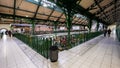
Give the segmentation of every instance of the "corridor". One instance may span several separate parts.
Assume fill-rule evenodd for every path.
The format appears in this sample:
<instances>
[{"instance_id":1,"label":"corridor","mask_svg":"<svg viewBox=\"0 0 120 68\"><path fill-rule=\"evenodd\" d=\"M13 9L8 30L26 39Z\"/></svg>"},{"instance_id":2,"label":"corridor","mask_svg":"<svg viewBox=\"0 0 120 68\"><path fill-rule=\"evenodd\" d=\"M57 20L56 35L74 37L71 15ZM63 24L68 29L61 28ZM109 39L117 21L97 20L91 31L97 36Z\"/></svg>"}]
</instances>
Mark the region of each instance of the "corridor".
<instances>
[{"instance_id":1,"label":"corridor","mask_svg":"<svg viewBox=\"0 0 120 68\"><path fill-rule=\"evenodd\" d=\"M2 39L0 39L0 68L119 68L120 66L120 44L117 40L114 33L112 33L111 37L103 37L103 35L101 35L91 40L81 44L71 49L62 51L59 52L59 57L58 62L51 63L49 59L48 60L43 57L39 54L37 53L25 44L19 40L14 37L11 38L5 35L4 35Z\"/></svg>"}]
</instances>

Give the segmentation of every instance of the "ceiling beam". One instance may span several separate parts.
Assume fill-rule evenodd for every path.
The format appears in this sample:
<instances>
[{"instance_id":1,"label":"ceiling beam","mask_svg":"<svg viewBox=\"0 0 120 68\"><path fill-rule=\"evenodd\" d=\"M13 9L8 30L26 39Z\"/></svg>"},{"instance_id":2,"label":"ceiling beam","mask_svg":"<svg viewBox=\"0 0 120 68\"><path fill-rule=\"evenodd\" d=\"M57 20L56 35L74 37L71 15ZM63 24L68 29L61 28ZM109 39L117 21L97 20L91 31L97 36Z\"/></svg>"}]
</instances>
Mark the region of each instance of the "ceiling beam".
<instances>
[{"instance_id":1,"label":"ceiling beam","mask_svg":"<svg viewBox=\"0 0 120 68\"><path fill-rule=\"evenodd\" d=\"M18 8L16 8L16 10L27 12L32 13L36 13L31 11L30 11ZM0 7L9 8L10 9L14 9L13 7L2 5L0 5ZM45 14L40 13L37 13L37 14L46 16L50 16ZM60 17L52 16L51 17L59 18ZM63 17L62 19L64 19Z\"/></svg>"},{"instance_id":2,"label":"ceiling beam","mask_svg":"<svg viewBox=\"0 0 120 68\"><path fill-rule=\"evenodd\" d=\"M76 17L78 18L77 21L82 18L78 17L80 18Z\"/></svg>"},{"instance_id":3,"label":"ceiling beam","mask_svg":"<svg viewBox=\"0 0 120 68\"><path fill-rule=\"evenodd\" d=\"M109 24L104 21L100 19L91 13L87 11L85 10L87 9L85 9L79 5L76 5L75 9L74 7L74 12L79 13L89 18L95 19L96 20L104 24L108 25Z\"/></svg>"},{"instance_id":4,"label":"ceiling beam","mask_svg":"<svg viewBox=\"0 0 120 68\"><path fill-rule=\"evenodd\" d=\"M33 19L33 17L27 17L15 15L15 17L23 18L28 19L34 20ZM51 22L55 22L56 21L48 20L40 19L36 18L36 20L39 20L43 22L49 22L47 21ZM1 16L14 16L12 14L8 14L0 13ZM64 24L66 23L64 22L60 22L59 20L59 23ZM79 24L75 24L73 23L71 24L77 25ZM80 25L81 25L81 24L80 23Z\"/></svg>"},{"instance_id":5,"label":"ceiling beam","mask_svg":"<svg viewBox=\"0 0 120 68\"><path fill-rule=\"evenodd\" d=\"M77 16L73 16L73 21L76 17Z\"/></svg>"},{"instance_id":6,"label":"ceiling beam","mask_svg":"<svg viewBox=\"0 0 120 68\"><path fill-rule=\"evenodd\" d=\"M79 21L81 18L80 17L74 22L79 22Z\"/></svg>"},{"instance_id":7,"label":"ceiling beam","mask_svg":"<svg viewBox=\"0 0 120 68\"><path fill-rule=\"evenodd\" d=\"M85 23L83 22L87 20L85 19L84 18L81 22L80 20L81 24Z\"/></svg>"},{"instance_id":8,"label":"ceiling beam","mask_svg":"<svg viewBox=\"0 0 120 68\"><path fill-rule=\"evenodd\" d=\"M118 2L116 9L114 7L110 9L107 11L105 11L105 14L110 18L112 23L116 21L113 20L113 18L112 14L113 16L115 12L115 11L119 11L120 7L120 2L119 4L118 0L117 1L117 4ZM100 18L102 14L101 12L100 16ZM118 19L116 18L115 17L114 15L114 18L115 19ZM115 2L114 1L114 3L115 3ZM113 3L113 5L114 5L114 4ZM105 19L105 16L104 17Z\"/></svg>"},{"instance_id":9,"label":"ceiling beam","mask_svg":"<svg viewBox=\"0 0 120 68\"><path fill-rule=\"evenodd\" d=\"M65 13L61 13L61 14L56 21L58 22L60 19L60 18L63 19L61 18L64 14Z\"/></svg>"},{"instance_id":10,"label":"ceiling beam","mask_svg":"<svg viewBox=\"0 0 120 68\"><path fill-rule=\"evenodd\" d=\"M106 12L105 12L107 16L113 15L118 11L120 11L120 8L115 8L117 9L113 8L112 9ZM105 17L104 15L103 17ZM116 11L116 12L115 13L115 11Z\"/></svg>"},{"instance_id":11,"label":"ceiling beam","mask_svg":"<svg viewBox=\"0 0 120 68\"><path fill-rule=\"evenodd\" d=\"M27 17L23 16L15 15L15 17L22 18L30 19L33 20L33 17ZM55 22L51 20L47 20L41 19L36 18L36 20L40 20L45 22L50 21L51 22ZM13 14L8 14L0 13L0 15L7 16L13 16ZM61 22L59 23L63 23L65 22Z\"/></svg>"},{"instance_id":12,"label":"ceiling beam","mask_svg":"<svg viewBox=\"0 0 120 68\"><path fill-rule=\"evenodd\" d=\"M115 10L115 14L114 21L117 22L117 9L116 11L117 7L117 0L115 0L114 2L115 8L114 6Z\"/></svg>"},{"instance_id":13,"label":"ceiling beam","mask_svg":"<svg viewBox=\"0 0 120 68\"><path fill-rule=\"evenodd\" d=\"M86 9L87 11L91 10L96 9L95 6L97 6L96 2L95 4L94 2L91 6ZM104 0L97 0L98 3L100 3Z\"/></svg>"},{"instance_id":14,"label":"ceiling beam","mask_svg":"<svg viewBox=\"0 0 120 68\"><path fill-rule=\"evenodd\" d=\"M114 1L111 2L106 5L100 8L103 10L103 11L99 10L93 14L97 15L103 12L104 10L108 8L114 4Z\"/></svg>"},{"instance_id":15,"label":"ceiling beam","mask_svg":"<svg viewBox=\"0 0 120 68\"><path fill-rule=\"evenodd\" d=\"M101 22L101 23L108 25L109 24L104 21L98 18L99 18L94 15L93 14L87 11L86 11L86 9L81 6L82 6L76 3L75 3L72 5L73 8L72 8L72 12L74 12L74 15L75 13L79 13L89 18L91 18ZM68 2L67 2L68 0L66 1L66 0L50 0L51 2L53 2L57 4L57 6L61 7L63 9L66 8L66 5ZM78 0L76 0L74 2ZM63 1L65 1L64 3ZM101 0L98 0L101 1ZM72 0L73 1L73 0ZM72 2L73 3L73 2ZM66 3L66 4L65 3Z\"/></svg>"},{"instance_id":16,"label":"ceiling beam","mask_svg":"<svg viewBox=\"0 0 120 68\"><path fill-rule=\"evenodd\" d=\"M79 20L77 20L75 22L79 22L84 19L79 18ZM81 20L80 20L81 19ZM73 20L74 21L74 20ZM80 21L79 20L80 20Z\"/></svg>"},{"instance_id":17,"label":"ceiling beam","mask_svg":"<svg viewBox=\"0 0 120 68\"><path fill-rule=\"evenodd\" d=\"M79 23L82 24L81 22L82 22L86 19L83 19L79 21L74 21Z\"/></svg>"},{"instance_id":18,"label":"ceiling beam","mask_svg":"<svg viewBox=\"0 0 120 68\"><path fill-rule=\"evenodd\" d=\"M15 24L15 20L16 10L16 0L14 0L14 4L13 15L14 22Z\"/></svg>"},{"instance_id":19,"label":"ceiling beam","mask_svg":"<svg viewBox=\"0 0 120 68\"><path fill-rule=\"evenodd\" d=\"M111 21L109 20L104 12L104 11L101 7L97 1L98 0L94 0L94 1L100 9L101 13L102 11L103 13L106 17L106 20L108 20L107 23Z\"/></svg>"},{"instance_id":20,"label":"ceiling beam","mask_svg":"<svg viewBox=\"0 0 120 68\"><path fill-rule=\"evenodd\" d=\"M49 20L49 19L53 13L54 12L54 8L48 17L47 20Z\"/></svg>"},{"instance_id":21,"label":"ceiling beam","mask_svg":"<svg viewBox=\"0 0 120 68\"><path fill-rule=\"evenodd\" d=\"M114 7L108 10L109 11L105 11L103 12L107 15L112 12L115 12L115 9L116 11L120 9L120 4L116 5L119 7L116 7L116 9ZM100 17L102 14L101 12Z\"/></svg>"},{"instance_id":22,"label":"ceiling beam","mask_svg":"<svg viewBox=\"0 0 120 68\"><path fill-rule=\"evenodd\" d=\"M37 6L36 10L33 17L34 21L36 19L36 15L37 15L40 5L40 4L42 0L39 0L39 2Z\"/></svg>"}]
</instances>

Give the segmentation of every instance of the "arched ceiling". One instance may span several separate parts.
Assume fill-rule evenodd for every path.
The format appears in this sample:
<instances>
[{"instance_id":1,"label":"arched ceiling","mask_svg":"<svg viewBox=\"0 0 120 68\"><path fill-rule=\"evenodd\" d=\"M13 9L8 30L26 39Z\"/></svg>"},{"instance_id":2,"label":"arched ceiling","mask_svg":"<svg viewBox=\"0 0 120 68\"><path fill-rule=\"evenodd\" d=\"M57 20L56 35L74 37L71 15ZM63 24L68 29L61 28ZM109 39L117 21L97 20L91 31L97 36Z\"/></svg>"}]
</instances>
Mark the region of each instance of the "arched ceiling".
<instances>
[{"instance_id":1,"label":"arched ceiling","mask_svg":"<svg viewBox=\"0 0 120 68\"><path fill-rule=\"evenodd\" d=\"M62 24L66 23L65 22L65 18L66 19L65 15L62 10L62 7L64 7L66 3L62 3L65 1L68 1L68 4L70 0L50 0L47 2L45 1L47 0L41 0L43 1L39 0L0 0L0 15L1 17L5 15L6 16L12 16L13 19L17 17L27 18L39 20L46 21L45 25L47 23L49 26L51 23L52 22L57 21L61 23ZM114 23L119 20L120 16L119 13L120 15L120 0L73 0L75 4L76 5L73 5L74 8L72 10L74 14L78 14L79 15L74 15L73 18L72 22L73 24L82 25L87 25L89 21L88 20L87 18L91 18L99 21L105 24L109 25ZM52 5L51 6L52 1L53 3ZM40 2L45 2L43 3L42 3ZM55 3L56 1L56 4L53 4ZM59 5L63 5L61 6L59 6ZM84 14L85 16L85 17L83 16ZM43 4L45 3L46 3L47 4ZM57 7L56 5L57 5L58 5ZM43 22L42 24L44 24ZM81 14L83 15L80 15Z\"/></svg>"}]
</instances>

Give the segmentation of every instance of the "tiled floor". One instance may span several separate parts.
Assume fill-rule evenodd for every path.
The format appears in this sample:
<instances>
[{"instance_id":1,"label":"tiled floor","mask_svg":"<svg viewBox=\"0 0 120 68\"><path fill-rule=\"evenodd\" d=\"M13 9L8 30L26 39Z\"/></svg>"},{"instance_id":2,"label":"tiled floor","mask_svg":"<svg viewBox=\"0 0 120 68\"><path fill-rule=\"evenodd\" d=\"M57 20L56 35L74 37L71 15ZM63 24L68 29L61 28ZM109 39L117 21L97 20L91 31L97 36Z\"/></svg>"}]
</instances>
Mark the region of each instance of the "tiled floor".
<instances>
[{"instance_id":1,"label":"tiled floor","mask_svg":"<svg viewBox=\"0 0 120 68\"><path fill-rule=\"evenodd\" d=\"M113 33L111 37L103 37L103 35L102 35L84 43L69 50L65 50L61 52L59 52L59 57L58 62L52 63L48 60L43 57L37 53L29 47L17 39L15 38L10 38L6 36L4 36L4 38L0 40L0 68L120 68L120 44L116 39L114 35Z\"/></svg>"},{"instance_id":2,"label":"tiled floor","mask_svg":"<svg viewBox=\"0 0 120 68\"><path fill-rule=\"evenodd\" d=\"M0 68L36 68L36 67L32 62L23 52L13 40L13 38L7 37L5 34L3 38L3 39L0 40Z\"/></svg>"}]
</instances>

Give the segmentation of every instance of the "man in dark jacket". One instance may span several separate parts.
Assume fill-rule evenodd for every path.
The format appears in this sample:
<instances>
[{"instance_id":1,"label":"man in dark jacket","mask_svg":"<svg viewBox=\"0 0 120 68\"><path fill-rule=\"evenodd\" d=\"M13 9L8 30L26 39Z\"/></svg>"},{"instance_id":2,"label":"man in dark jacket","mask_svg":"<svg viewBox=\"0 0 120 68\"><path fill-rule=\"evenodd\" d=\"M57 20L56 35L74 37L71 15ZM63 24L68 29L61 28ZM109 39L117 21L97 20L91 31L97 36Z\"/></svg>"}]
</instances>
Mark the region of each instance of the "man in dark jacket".
<instances>
[{"instance_id":1,"label":"man in dark jacket","mask_svg":"<svg viewBox=\"0 0 120 68\"><path fill-rule=\"evenodd\" d=\"M108 37L110 37L111 31L111 29L108 29Z\"/></svg>"},{"instance_id":2,"label":"man in dark jacket","mask_svg":"<svg viewBox=\"0 0 120 68\"><path fill-rule=\"evenodd\" d=\"M106 37L107 31L107 29L104 29L104 37Z\"/></svg>"}]
</instances>

